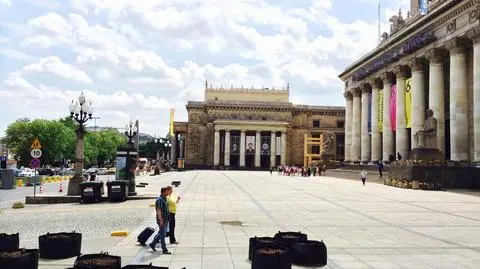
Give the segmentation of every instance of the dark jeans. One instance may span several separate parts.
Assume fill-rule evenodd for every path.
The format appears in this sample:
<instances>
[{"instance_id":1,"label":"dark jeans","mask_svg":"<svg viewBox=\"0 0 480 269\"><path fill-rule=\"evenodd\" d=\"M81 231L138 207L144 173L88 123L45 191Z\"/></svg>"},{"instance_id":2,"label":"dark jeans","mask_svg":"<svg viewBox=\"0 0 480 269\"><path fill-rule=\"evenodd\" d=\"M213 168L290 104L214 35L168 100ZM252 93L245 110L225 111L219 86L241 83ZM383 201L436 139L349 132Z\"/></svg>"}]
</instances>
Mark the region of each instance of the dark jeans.
<instances>
[{"instance_id":1,"label":"dark jeans","mask_svg":"<svg viewBox=\"0 0 480 269\"><path fill-rule=\"evenodd\" d=\"M172 243L176 242L175 233L175 214L171 213L169 215L169 237L170 243Z\"/></svg>"},{"instance_id":2,"label":"dark jeans","mask_svg":"<svg viewBox=\"0 0 480 269\"><path fill-rule=\"evenodd\" d=\"M383 176L382 173L382 169L377 170L379 171L379 176L382 177Z\"/></svg>"},{"instance_id":3,"label":"dark jeans","mask_svg":"<svg viewBox=\"0 0 480 269\"><path fill-rule=\"evenodd\" d=\"M168 250L166 246L165 237L166 229L166 225L168 225L168 223L164 223L163 227L159 226L159 231L155 237L154 238L152 242L152 244L156 244L160 242L163 252L167 252Z\"/></svg>"},{"instance_id":4,"label":"dark jeans","mask_svg":"<svg viewBox=\"0 0 480 269\"><path fill-rule=\"evenodd\" d=\"M363 184L364 186L365 184L366 178L363 178L362 176L361 180Z\"/></svg>"}]
</instances>

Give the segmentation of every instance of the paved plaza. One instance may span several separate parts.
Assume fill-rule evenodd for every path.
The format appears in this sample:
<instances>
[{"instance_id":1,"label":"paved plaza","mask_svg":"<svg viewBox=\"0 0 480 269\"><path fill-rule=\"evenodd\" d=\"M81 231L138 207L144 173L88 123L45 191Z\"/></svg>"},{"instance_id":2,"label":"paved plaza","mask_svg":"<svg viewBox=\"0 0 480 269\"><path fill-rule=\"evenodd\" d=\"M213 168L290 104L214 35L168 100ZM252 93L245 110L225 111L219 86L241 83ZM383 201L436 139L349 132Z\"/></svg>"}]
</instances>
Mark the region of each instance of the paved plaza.
<instances>
[{"instance_id":1,"label":"paved plaza","mask_svg":"<svg viewBox=\"0 0 480 269\"><path fill-rule=\"evenodd\" d=\"M221 171L189 171L163 174L155 177L140 177L141 181L149 183L143 193L157 193L160 187L174 180L181 180L181 185L174 190L184 197L178 207L177 218L177 238L180 244L169 248L173 255L164 255L136 245L136 237L144 227L155 223L153 207L149 207L152 200L128 201L124 203L105 203L93 205L34 205L18 210L4 210L0 215L0 227L7 232L21 231L21 246L37 247L37 236L48 231L52 232L76 230L84 234L82 253L107 251L112 255L121 255L123 265L130 263L150 263L175 269L185 267L189 269L251 268L247 260L248 250L248 238L255 236L272 236L279 231L300 231L308 234L309 239L325 241L328 249L328 268L480 268L480 197L466 194L400 189L377 184L367 184L364 188L359 181L345 180L327 177L313 177L309 178L278 176L275 172L272 176L267 172ZM60 261L40 261L40 268L64 268L73 264L74 258ZM129 230L130 236L123 238L112 238L109 233L114 230ZM220 223L229 221L241 221L241 226Z\"/></svg>"}]
</instances>

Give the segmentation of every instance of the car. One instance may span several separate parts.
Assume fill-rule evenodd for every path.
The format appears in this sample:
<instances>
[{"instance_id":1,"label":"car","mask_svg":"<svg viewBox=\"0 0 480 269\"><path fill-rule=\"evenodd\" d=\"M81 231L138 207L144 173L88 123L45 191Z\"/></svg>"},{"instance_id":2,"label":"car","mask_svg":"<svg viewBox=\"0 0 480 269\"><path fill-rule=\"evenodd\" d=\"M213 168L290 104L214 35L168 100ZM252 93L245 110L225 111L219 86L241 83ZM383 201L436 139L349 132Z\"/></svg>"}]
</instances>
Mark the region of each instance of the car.
<instances>
[{"instance_id":1,"label":"car","mask_svg":"<svg viewBox=\"0 0 480 269\"><path fill-rule=\"evenodd\" d=\"M23 169L25 170L21 170L18 176L19 177L31 177L38 176L40 172L29 169Z\"/></svg>"},{"instance_id":2,"label":"car","mask_svg":"<svg viewBox=\"0 0 480 269\"><path fill-rule=\"evenodd\" d=\"M56 175L55 174L55 173L52 169L48 168L40 168L42 169L38 169L39 175L52 176Z\"/></svg>"},{"instance_id":3,"label":"car","mask_svg":"<svg viewBox=\"0 0 480 269\"><path fill-rule=\"evenodd\" d=\"M117 168L113 167L108 169L106 174L109 175L115 175L116 173L116 169Z\"/></svg>"},{"instance_id":4,"label":"car","mask_svg":"<svg viewBox=\"0 0 480 269\"><path fill-rule=\"evenodd\" d=\"M90 168L84 171L84 175L89 175L98 173L97 172L97 168Z\"/></svg>"},{"instance_id":5,"label":"car","mask_svg":"<svg viewBox=\"0 0 480 269\"><path fill-rule=\"evenodd\" d=\"M106 175L108 170L105 168L98 168L97 170L97 174L100 175Z\"/></svg>"}]
</instances>

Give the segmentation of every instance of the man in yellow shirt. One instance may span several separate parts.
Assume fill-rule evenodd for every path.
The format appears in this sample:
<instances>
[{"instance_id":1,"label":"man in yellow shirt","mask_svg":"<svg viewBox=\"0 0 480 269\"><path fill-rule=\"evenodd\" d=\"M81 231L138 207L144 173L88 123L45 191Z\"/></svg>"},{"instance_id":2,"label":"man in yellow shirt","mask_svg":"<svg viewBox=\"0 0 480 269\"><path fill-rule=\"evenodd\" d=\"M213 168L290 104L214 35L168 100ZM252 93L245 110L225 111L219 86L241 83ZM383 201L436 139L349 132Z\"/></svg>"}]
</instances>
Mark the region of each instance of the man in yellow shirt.
<instances>
[{"instance_id":1,"label":"man in yellow shirt","mask_svg":"<svg viewBox=\"0 0 480 269\"><path fill-rule=\"evenodd\" d=\"M176 207L177 203L181 200L180 196L177 197L176 195L172 194L173 193L173 189L170 185L166 187L167 191L167 202L169 213L169 236L170 244L179 244L176 240L174 230L175 232L175 223Z\"/></svg>"}]
</instances>

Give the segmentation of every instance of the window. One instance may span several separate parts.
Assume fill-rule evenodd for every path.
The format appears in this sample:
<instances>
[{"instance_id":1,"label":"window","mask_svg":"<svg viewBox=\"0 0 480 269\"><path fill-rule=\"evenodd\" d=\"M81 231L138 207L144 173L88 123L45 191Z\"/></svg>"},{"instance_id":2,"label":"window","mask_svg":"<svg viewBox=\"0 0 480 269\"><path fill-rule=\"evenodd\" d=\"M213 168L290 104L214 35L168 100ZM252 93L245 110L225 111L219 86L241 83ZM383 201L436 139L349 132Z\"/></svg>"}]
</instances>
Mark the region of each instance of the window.
<instances>
[{"instance_id":1,"label":"window","mask_svg":"<svg viewBox=\"0 0 480 269\"><path fill-rule=\"evenodd\" d=\"M337 121L337 128L345 128L345 122L343 121Z\"/></svg>"},{"instance_id":2,"label":"window","mask_svg":"<svg viewBox=\"0 0 480 269\"><path fill-rule=\"evenodd\" d=\"M320 128L320 120L313 120L313 127L316 128Z\"/></svg>"},{"instance_id":3,"label":"window","mask_svg":"<svg viewBox=\"0 0 480 269\"><path fill-rule=\"evenodd\" d=\"M313 145L312 148L312 154L320 154L320 146L316 145Z\"/></svg>"},{"instance_id":4,"label":"window","mask_svg":"<svg viewBox=\"0 0 480 269\"><path fill-rule=\"evenodd\" d=\"M313 133L312 136L312 138L320 138L320 134L318 133Z\"/></svg>"},{"instance_id":5,"label":"window","mask_svg":"<svg viewBox=\"0 0 480 269\"><path fill-rule=\"evenodd\" d=\"M268 120L266 119L268 118L264 116L263 115L261 119L264 121Z\"/></svg>"}]
</instances>

